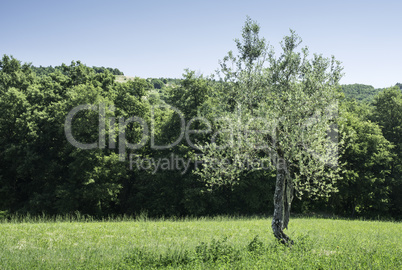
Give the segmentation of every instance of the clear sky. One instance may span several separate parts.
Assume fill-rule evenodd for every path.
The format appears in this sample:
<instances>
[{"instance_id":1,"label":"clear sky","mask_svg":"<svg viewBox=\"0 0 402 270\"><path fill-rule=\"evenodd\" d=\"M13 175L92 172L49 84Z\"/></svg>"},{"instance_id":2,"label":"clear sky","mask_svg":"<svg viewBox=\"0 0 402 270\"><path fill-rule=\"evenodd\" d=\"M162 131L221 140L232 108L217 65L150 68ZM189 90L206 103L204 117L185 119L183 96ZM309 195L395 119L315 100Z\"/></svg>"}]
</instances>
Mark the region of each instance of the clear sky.
<instances>
[{"instance_id":1,"label":"clear sky","mask_svg":"<svg viewBox=\"0 0 402 270\"><path fill-rule=\"evenodd\" d=\"M292 29L303 38L303 45L308 46L311 53L322 53L325 57L333 55L343 63L345 75L341 82L345 84L354 83L370 84L377 88L391 86L398 82L402 82L402 0L364 1L345 0L333 1L253 1L217 1L173 1L98 1L36 1L0 0L0 54L12 55L23 62L31 62L36 66L68 64L73 60L80 60L88 66L101 66L118 68L128 76L181 78L185 67L209 76L219 67L218 60L223 58L229 50L235 50L233 39L240 37L242 27L247 15L261 25L261 35L275 47L279 49L279 41Z\"/></svg>"}]
</instances>

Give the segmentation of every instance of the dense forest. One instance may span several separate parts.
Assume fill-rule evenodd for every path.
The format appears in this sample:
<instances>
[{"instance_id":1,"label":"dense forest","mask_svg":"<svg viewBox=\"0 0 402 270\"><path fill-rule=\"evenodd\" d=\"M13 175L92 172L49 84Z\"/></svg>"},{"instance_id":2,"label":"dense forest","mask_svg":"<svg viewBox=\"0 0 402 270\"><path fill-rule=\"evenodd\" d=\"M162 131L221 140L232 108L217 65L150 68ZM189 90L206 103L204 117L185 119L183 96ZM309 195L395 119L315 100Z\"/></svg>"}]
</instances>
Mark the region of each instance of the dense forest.
<instances>
[{"instance_id":1,"label":"dense forest","mask_svg":"<svg viewBox=\"0 0 402 270\"><path fill-rule=\"evenodd\" d=\"M270 214L274 209L275 169L245 170L239 173L239 180L225 185L206 185L197 167L200 150L189 145L190 141L201 143L211 139L211 135L201 132L183 134L183 122L187 129L208 129L208 123L199 119L212 119L223 106L234 109L233 98L244 99L239 92L227 91L238 83L195 75L194 71L186 70L182 79L154 78L137 78L117 83L115 75L123 75L118 69L89 67L78 61L56 67L33 67L5 54L0 61L0 215L20 213L57 215L79 212L97 217L112 215L134 215L145 212L150 216L200 216L220 214L236 215ZM300 193L291 207L294 213L321 213L350 217L402 218L402 95L401 84L385 89L375 89L371 86L355 84L340 86L338 96L339 106L336 121L339 137L339 170L329 196L314 196L314 192ZM70 118L72 110L83 104L93 104L77 111ZM144 135L148 128L151 135L149 140ZM178 110L184 115L184 119L178 118ZM67 131L67 125L72 126L71 135ZM250 103L248 108L256 108L254 103ZM170 144L175 147L155 147ZM77 141L86 147L77 147ZM227 94L225 102L221 97Z\"/></svg>"}]
</instances>

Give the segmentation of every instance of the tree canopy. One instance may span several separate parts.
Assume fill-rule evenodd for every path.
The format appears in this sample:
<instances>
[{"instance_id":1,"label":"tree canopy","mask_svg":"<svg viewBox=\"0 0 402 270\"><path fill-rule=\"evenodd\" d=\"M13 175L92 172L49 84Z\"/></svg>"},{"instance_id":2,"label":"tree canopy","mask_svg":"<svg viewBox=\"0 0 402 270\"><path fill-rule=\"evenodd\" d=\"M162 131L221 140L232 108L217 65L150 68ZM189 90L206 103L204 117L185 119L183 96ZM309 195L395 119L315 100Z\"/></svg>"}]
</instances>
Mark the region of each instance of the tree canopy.
<instances>
[{"instance_id":1,"label":"tree canopy","mask_svg":"<svg viewBox=\"0 0 402 270\"><path fill-rule=\"evenodd\" d=\"M242 40L235 40L239 53L236 57L231 51L221 63L221 80L225 82L218 97L223 105L218 115L224 120L215 127L220 134L220 142L214 141L203 148L205 164L197 173L211 185L215 185L236 183L242 180L239 176L241 171L251 169L242 163L253 161L253 169L261 169L263 163L268 162L276 173L276 183L274 199L275 210L272 225L275 237L287 244L290 239L281 231L288 226L290 207L295 189L298 195L305 193L314 196L327 196L335 190L335 183L337 179L338 145L337 137L331 138L329 132L336 132L334 126L337 113L337 100L340 96L338 83L343 71L340 63L333 58L329 59L317 54L310 57L307 47L299 49L301 38L292 30L289 36L285 36L281 44L282 52L277 58L272 49L265 44L265 40L259 37L259 27L257 23L248 18L243 29ZM215 159L223 162L217 166L210 166Z\"/></svg>"}]
</instances>

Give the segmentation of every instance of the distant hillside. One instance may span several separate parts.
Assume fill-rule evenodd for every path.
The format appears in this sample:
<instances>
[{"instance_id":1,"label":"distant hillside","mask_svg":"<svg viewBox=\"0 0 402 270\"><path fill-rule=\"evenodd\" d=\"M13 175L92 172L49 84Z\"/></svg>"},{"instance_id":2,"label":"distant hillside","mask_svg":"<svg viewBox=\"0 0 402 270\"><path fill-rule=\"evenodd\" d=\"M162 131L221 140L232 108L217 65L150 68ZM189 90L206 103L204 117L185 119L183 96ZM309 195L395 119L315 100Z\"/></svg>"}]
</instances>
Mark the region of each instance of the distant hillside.
<instances>
[{"instance_id":1,"label":"distant hillside","mask_svg":"<svg viewBox=\"0 0 402 270\"><path fill-rule=\"evenodd\" d=\"M342 90L345 95L345 98L350 99L355 99L362 102L366 102L368 103L372 101L377 94L383 90L383 88L374 88L374 87L370 85L358 84L351 84L347 85L342 85ZM395 86L398 86L402 91L402 84L397 82Z\"/></svg>"},{"instance_id":2,"label":"distant hillside","mask_svg":"<svg viewBox=\"0 0 402 270\"><path fill-rule=\"evenodd\" d=\"M377 89L370 85L358 84L351 84L347 85L342 85L342 90L345 95L345 98L349 98L364 102L371 102L376 95L382 90L381 88Z\"/></svg>"}]
</instances>

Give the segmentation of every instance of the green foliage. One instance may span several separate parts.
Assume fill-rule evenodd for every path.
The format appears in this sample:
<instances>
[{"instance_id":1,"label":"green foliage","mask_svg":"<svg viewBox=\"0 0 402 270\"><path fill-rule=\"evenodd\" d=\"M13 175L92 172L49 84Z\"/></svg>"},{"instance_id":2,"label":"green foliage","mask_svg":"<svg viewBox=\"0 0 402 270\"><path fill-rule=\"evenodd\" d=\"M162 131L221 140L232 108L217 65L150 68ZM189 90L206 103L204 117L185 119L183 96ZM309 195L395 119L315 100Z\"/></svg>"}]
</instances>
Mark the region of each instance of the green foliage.
<instances>
[{"instance_id":1,"label":"green foliage","mask_svg":"<svg viewBox=\"0 0 402 270\"><path fill-rule=\"evenodd\" d=\"M157 89L162 89L165 85L165 83L163 81L159 79L153 79L155 78L151 79L150 80L151 84L153 84L154 88Z\"/></svg>"},{"instance_id":2,"label":"green foliage","mask_svg":"<svg viewBox=\"0 0 402 270\"><path fill-rule=\"evenodd\" d=\"M116 68L112 68L108 67L106 68L102 66L103 67L97 67L93 66L92 68L92 70L93 68L96 73L104 73L109 72L114 75L124 75L124 73L118 69Z\"/></svg>"},{"instance_id":3,"label":"green foliage","mask_svg":"<svg viewBox=\"0 0 402 270\"><path fill-rule=\"evenodd\" d=\"M62 66L57 66L53 67L51 66L45 67L41 66L37 67L35 66L31 66L31 68L36 75L40 77L48 76L49 75L58 71L62 72L63 70ZM119 70L120 69L114 68L115 69L108 67L109 68L101 67L97 67L93 66L92 68L95 72L96 73L106 73L108 72L114 75L124 75L124 73Z\"/></svg>"},{"instance_id":4,"label":"green foliage","mask_svg":"<svg viewBox=\"0 0 402 270\"><path fill-rule=\"evenodd\" d=\"M1 62L0 123L1 142L0 157L1 163L6 165L0 169L1 195L0 208L15 211L27 211L33 213L47 212L51 214L62 213L70 213L78 210L95 215L117 212L120 192L123 188L123 183L128 177L124 164L120 162L116 150L106 151L83 151L74 147L67 142L63 128L67 113L76 106L82 104L113 104L120 115L133 115L143 116L149 106L142 103L142 97L150 86L145 81L138 78L124 85L115 84L112 73L97 73L79 62L61 66L61 71L57 70L47 76L36 77L29 66L20 64L16 59L4 56ZM90 143L98 140L99 121L97 113L92 111L82 111L73 120L73 136L81 142ZM131 139L135 140L140 134L131 132ZM113 112L107 112L106 117L113 117ZM134 132L135 127L131 127Z\"/></svg>"},{"instance_id":5,"label":"green foliage","mask_svg":"<svg viewBox=\"0 0 402 270\"><path fill-rule=\"evenodd\" d=\"M196 77L194 71L186 70L186 74L183 74L183 79L180 86L170 89L168 98L167 102L171 105L176 107L183 113L186 118L190 120L200 114L200 110L204 110L203 106L205 106L207 101L213 90L208 80L202 76Z\"/></svg>"},{"instance_id":6,"label":"green foliage","mask_svg":"<svg viewBox=\"0 0 402 270\"><path fill-rule=\"evenodd\" d=\"M31 68L35 74L39 77L47 76L48 75L56 72L56 70L61 71L63 71L62 70L61 66L55 66L57 67L50 66L46 67L40 66L39 67L31 66Z\"/></svg>"},{"instance_id":7,"label":"green foliage","mask_svg":"<svg viewBox=\"0 0 402 270\"><path fill-rule=\"evenodd\" d=\"M392 198L391 207L391 213L396 216L402 216L402 200L400 194L402 191L402 116L402 91L396 86L392 88L385 89L376 96L373 103L374 109L371 118L380 126L385 138L394 145L392 152L394 156L391 166L391 171L392 183L390 187L391 192L390 197Z\"/></svg>"},{"instance_id":8,"label":"green foliage","mask_svg":"<svg viewBox=\"0 0 402 270\"><path fill-rule=\"evenodd\" d=\"M247 17L245 24L242 30L242 41L235 39L235 42L240 55L239 56L243 61L247 61L247 65L251 65L256 60L261 57L264 52L266 48L266 44L264 39L259 38L259 34L260 26L254 21L249 17Z\"/></svg>"},{"instance_id":9,"label":"green foliage","mask_svg":"<svg viewBox=\"0 0 402 270\"><path fill-rule=\"evenodd\" d=\"M396 153L402 153L402 94L401 90L396 87L386 89L379 93L379 95L375 97L373 104L374 110L372 119L380 125L386 138L395 145L396 149Z\"/></svg>"},{"instance_id":10,"label":"green foliage","mask_svg":"<svg viewBox=\"0 0 402 270\"><path fill-rule=\"evenodd\" d=\"M390 181L390 170L393 159L392 152L392 144L384 138L379 125L368 120L369 108L354 101L344 103L341 109L339 124L340 128L340 133L344 141L344 151L341 160L343 175L343 180L338 183L339 193L334 195L333 202L334 209L342 210L353 216L356 212L361 214L382 215L387 212L391 203L389 196L391 190Z\"/></svg>"},{"instance_id":11,"label":"green foliage","mask_svg":"<svg viewBox=\"0 0 402 270\"><path fill-rule=\"evenodd\" d=\"M248 167L237 166L244 160L260 160L252 165L257 169L261 169L258 163L273 161L273 171L283 160L285 168L293 169L289 173L300 195L306 192L313 196L327 195L334 190L333 184L338 176L331 168L337 162L333 152L337 146L336 142L328 140L326 135L336 114L336 101L339 96L338 85L342 69L335 59L327 59L318 54L309 59L308 48L297 49L302 41L292 30L290 36L286 36L281 44L282 52L279 57L275 57L273 50L265 45L265 40L258 37L259 26L248 18L243 29L243 41L236 40L240 55L234 56L231 51L221 62L221 87L217 87L219 93L216 97L221 109L214 114L224 120L214 125L214 130L221 130L218 140L207 145L203 150L205 165L197 172L209 185L236 184L241 180L240 173ZM218 168L209 165L215 160L229 160L228 164L219 164ZM261 150L261 145L267 146Z\"/></svg>"},{"instance_id":12,"label":"green foliage","mask_svg":"<svg viewBox=\"0 0 402 270\"><path fill-rule=\"evenodd\" d=\"M374 97L382 90L380 89L376 89L372 86L370 85L358 84L352 84L348 85L342 85L342 90L345 95L345 98L350 99L354 99L363 102L368 103L372 101L373 101Z\"/></svg>"}]
</instances>

